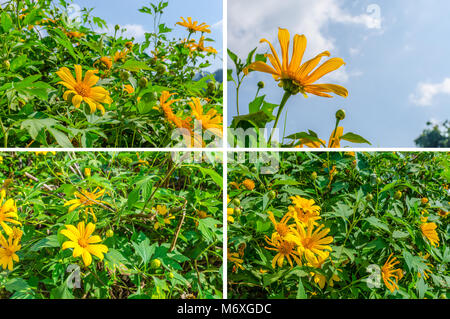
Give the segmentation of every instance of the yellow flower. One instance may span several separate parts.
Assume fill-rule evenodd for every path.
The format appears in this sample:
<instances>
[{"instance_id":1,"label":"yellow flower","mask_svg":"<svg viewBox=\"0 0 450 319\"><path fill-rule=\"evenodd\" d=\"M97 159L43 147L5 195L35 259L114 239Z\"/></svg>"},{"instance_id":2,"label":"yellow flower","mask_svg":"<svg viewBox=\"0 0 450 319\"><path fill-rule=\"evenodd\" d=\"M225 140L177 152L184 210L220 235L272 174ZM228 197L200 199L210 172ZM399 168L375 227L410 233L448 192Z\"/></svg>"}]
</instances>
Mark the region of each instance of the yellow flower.
<instances>
[{"instance_id":1,"label":"yellow flower","mask_svg":"<svg viewBox=\"0 0 450 319\"><path fill-rule=\"evenodd\" d=\"M296 237L296 243L298 246L298 252L300 256L304 255L307 261L312 264L317 263L318 260L323 259L329 254L326 250L330 251L333 249L328 245L333 242L333 236L327 236L330 230L327 228L323 229L324 225L320 225L315 230L315 225L311 222L306 225L299 223L296 224L296 229L293 229L293 232Z\"/></svg>"},{"instance_id":2,"label":"yellow flower","mask_svg":"<svg viewBox=\"0 0 450 319\"><path fill-rule=\"evenodd\" d=\"M421 203L425 205L426 204L429 202L428 198L424 197L425 198L421 198Z\"/></svg>"},{"instance_id":3,"label":"yellow flower","mask_svg":"<svg viewBox=\"0 0 450 319\"><path fill-rule=\"evenodd\" d=\"M179 17L184 21L180 22L177 22L176 24L187 28L188 29L190 33L199 32L204 32L208 33L212 32L208 29L210 26L205 24L205 23L198 24L198 20L193 22L191 17L187 17L187 22L183 17Z\"/></svg>"},{"instance_id":4,"label":"yellow flower","mask_svg":"<svg viewBox=\"0 0 450 319\"><path fill-rule=\"evenodd\" d=\"M276 221L274 216L272 212L269 211L268 213L270 221L273 223L276 233L283 239L290 234L290 228L291 228L287 223L291 217L288 213L278 222Z\"/></svg>"},{"instance_id":5,"label":"yellow flower","mask_svg":"<svg viewBox=\"0 0 450 319\"><path fill-rule=\"evenodd\" d=\"M0 208L0 225L4 230L8 236L13 232L12 228L5 223L11 223L17 225L21 225L21 223L16 219L18 219L16 203L13 199L9 199L4 202L5 196L6 198L6 193L4 189L1 189L0 194L1 194L0 203L1 207Z\"/></svg>"},{"instance_id":6,"label":"yellow flower","mask_svg":"<svg viewBox=\"0 0 450 319\"><path fill-rule=\"evenodd\" d=\"M70 38L79 38L85 35L86 34L76 31L69 31L64 33Z\"/></svg>"},{"instance_id":7,"label":"yellow flower","mask_svg":"<svg viewBox=\"0 0 450 319\"><path fill-rule=\"evenodd\" d=\"M430 267L423 270L423 275L425 279L428 279L430 274L434 273L429 268L433 268L434 267L431 263L427 263L428 259L430 256L430 254L428 252L424 257L420 251L419 255L424 261L427 266ZM420 272L418 272L418 277L420 278L422 277L422 273Z\"/></svg>"},{"instance_id":8,"label":"yellow flower","mask_svg":"<svg viewBox=\"0 0 450 319\"><path fill-rule=\"evenodd\" d=\"M422 233L430 242L433 247L439 247L439 239L438 235L436 231L437 225L433 222L429 223L424 223L420 226Z\"/></svg>"},{"instance_id":9,"label":"yellow flower","mask_svg":"<svg viewBox=\"0 0 450 319\"><path fill-rule=\"evenodd\" d=\"M102 255L108 251L108 246L101 244L97 244L103 240L97 235L92 235L95 229L95 224L88 223L86 227L84 221L81 221L76 227L72 225L65 225L66 229L62 229L60 233L70 239L70 240L63 243L62 248L64 250L68 248L73 248L73 257L76 258L81 256L86 267L92 263L92 258L91 254L103 261L104 255Z\"/></svg>"},{"instance_id":10,"label":"yellow flower","mask_svg":"<svg viewBox=\"0 0 450 319\"><path fill-rule=\"evenodd\" d=\"M91 168L85 168L84 171L84 173L86 177L90 177L91 175Z\"/></svg>"},{"instance_id":11,"label":"yellow flower","mask_svg":"<svg viewBox=\"0 0 450 319\"><path fill-rule=\"evenodd\" d=\"M438 214L440 217L445 218L450 214L450 212L445 212L444 210L440 210Z\"/></svg>"},{"instance_id":12,"label":"yellow flower","mask_svg":"<svg viewBox=\"0 0 450 319\"><path fill-rule=\"evenodd\" d=\"M75 65L76 81L67 67L63 67L56 73L63 81L57 82L69 89L64 93L63 98L67 101L70 95L73 95L70 102L77 108L79 108L82 101L86 102L89 106L92 114L98 109L104 114L106 110L102 104L103 103L110 105L112 102L108 92L103 87L93 86L99 81L99 77L95 76L96 71L92 70L87 70L83 81L82 76L82 67L79 65Z\"/></svg>"},{"instance_id":13,"label":"yellow flower","mask_svg":"<svg viewBox=\"0 0 450 319\"><path fill-rule=\"evenodd\" d=\"M155 210L157 214L164 217L163 220L163 222L161 223L157 221L155 222L154 229L156 230L161 227L162 227L167 224L170 224L172 219L176 218L169 212L169 211L165 205L157 205L155 209L153 206L153 210Z\"/></svg>"},{"instance_id":14,"label":"yellow flower","mask_svg":"<svg viewBox=\"0 0 450 319\"><path fill-rule=\"evenodd\" d=\"M392 252L385 264L382 266L381 271L382 278L386 286L391 292L392 294L397 288L398 290L398 282L403 276L403 271L400 269L394 269L395 265L399 264L401 262L397 261L397 258L395 257L391 259L393 255L393 253Z\"/></svg>"},{"instance_id":15,"label":"yellow flower","mask_svg":"<svg viewBox=\"0 0 450 319\"><path fill-rule=\"evenodd\" d=\"M20 241L23 235L23 231L17 227L13 227L12 232L10 235L13 239L13 240L18 239Z\"/></svg>"},{"instance_id":16,"label":"yellow flower","mask_svg":"<svg viewBox=\"0 0 450 319\"><path fill-rule=\"evenodd\" d=\"M122 63L125 59L129 51L128 49L125 49L121 51L116 51L114 54L113 58L114 62L122 61Z\"/></svg>"},{"instance_id":17,"label":"yellow flower","mask_svg":"<svg viewBox=\"0 0 450 319\"><path fill-rule=\"evenodd\" d=\"M242 183L242 184L246 189L251 191L255 188L255 184L253 180L249 179L245 179Z\"/></svg>"},{"instance_id":18,"label":"yellow flower","mask_svg":"<svg viewBox=\"0 0 450 319\"><path fill-rule=\"evenodd\" d=\"M191 51L195 51L212 53L216 54L219 52L212 47L205 47L204 44L205 37L203 36L202 36L197 44L194 40L187 44L187 45Z\"/></svg>"},{"instance_id":19,"label":"yellow flower","mask_svg":"<svg viewBox=\"0 0 450 319\"><path fill-rule=\"evenodd\" d=\"M113 63L111 58L106 56L104 57L102 57L94 63L94 67L99 63L101 64L101 68L104 69L110 70L112 66Z\"/></svg>"},{"instance_id":20,"label":"yellow flower","mask_svg":"<svg viewBox=\"0 0 450 319\"><path fill-rule=\"evenodd\" d=\"M192 98L192 102L188 102L188 103L192 110L192 115L201 123L203 130L209 130L213 134L217 136L222 137L222 121L223 123L222 116L214 109L210 109L207 113L203 114L203 107L200 102L199 98Z\"/></svg>"},{"instance_id":21,"label":"yellow flower","mask_svg":"<svg viewBox=\"0 0 450 319\"><path fill-rule=\"evenodd\" d=\"M272 54L266 55L273 67L261 61L254 62L243 71L247 73L249 69L271 74L276 81L285 80L291 80L298 88L301 93L306 97L308 93L324 97L333 97L329 93L334 93L344 97L348 97L348 91L344 87L333 84L313 84L322 77L327 74L338 69L346 63L340 58L331 58L316 69L322 57L326 56L329 57L330 53L325 51L301 65L306 46L307 41L305 36L296 34L294 38L292 58L289 62L289 47L290 35L288 29L279 28L278 37L281 48L282 59L281 62L272 44L267 39L261 39L260 43L265 42L269 44Z\"/></svg>"},{"instance_id":22,"label":"yellow flower","mask_svg":"<svg viewBox=\"0 0 450 319\"><path fill-rule=\"evenodd\" d=\"M123 90L127 92L129 94L131 94L135 92L135 90L131 85L127 84L128 85L124 85L124 89Z\"/></svg>"},{"instance_id":23,"label":"yellow flower","mask_svg":"<svg viewBox=\"0 0 450 319\"><path fill-rule=\"evenodd\" d=\"M98 187L92 192L85 190L81 190L81 192L75 192L74 195L77 199L70 200L65 203L64 202L64 206L70 206L68 211L69 213L73 211L79 207L85 207L85 214L88 215L90 211L92 215L95 223L97 219L91 206L92 205L98 205L98 203L107 203L98 199L103 196L105 192L105 189L101 189Z\"/></svg>"},{"instance_id":24,"label":"yellow flower","mask_svg":"<svg viewBox=\"0 0 450 319\"><path fill-rule=\"evenodd\" d=\"M236 253L231 253L229 247L227 250L227 258L230 262L234 263L233 270L233 272L237 272L238 269L244 270L244 267L242 266L243 260L244 259L240 258L239 253L235 252Z\"/></svg>"},{"instance_id":25,"label":"yellow flower","mask_svg":"<svg viewBox=\"0 0 450 319\"><path fill-rule=\"evenodd\" d=\"M320 207L316 205L314 199L306 199L297 195L290 198L292 202L295 206L288 206L289 214L298 222L302 223L306 226L311 221L314 225L318 224L314 221L321 219L320 214Z\"/></svg>"},{"instance_id":26,"label":"yellow flower","mask_svg":"<svg viewBox=\"0 0 450 319\"><path fill-rule=\"evenodd\" d=\"M340 142L343 135L343 132L344 128L339 126L336 130L331 133L328 145L328 148L340 148ZM304 146L306 146L310 148L319 148L325 145L326 145L326 141L322 139L318 139L322 142L314 141L310 140L306 138L302 138L298 140L300 143L298 147L301 148Z\"/></svg>"},{"instance_id":27,"label":"yellow flower","mask_svg":"<svg viewBox=\"0 0 450 319\"><path fill-rule=\"evenodd\" d=\"M13 262L19 262L19 256L15 253L21 249L21 245L19 244L20 238L15 238L12 236L10 236L7 241L4 236L0 232L0 264L4 270L7 268L11 271L13 271Z\"/></svg>"},{"instance_id":28,"label":"yellow flower","mask_svg":"<svg viewBox=\"0 0 450 319\"><path fill-rule=\"evenodd\" d=\"M134 45L132 41L129 41L125 43L125 45L128 49L132 49Z\"/></svg>"},{"instance_id":29,"label":"yellow flower","mask_svg":"<svg viewBox=\"0 0 450 319\"><path fill-rule=\"evenodd\" d=\"M291 256L297 264L301 266L301 261L298 254L295 249L297 245L293 242L281 239L276 233L273 233L271 238L265 236L266 241L271 247L265 247L266 249L271 250L278 251L272 261L272 269L277 265L282 268L284 259L285 257L287 259L291 267L293 267Z\"/></svg>"},{"instance_id":30,"label":"yellow flower","mask_svg":"<svg viewBox=\"0 0 450 319\"><path fill-rule=\"evenodd\" d=\"M342 135L343 137L343 132L344 128L342 127L338 127L335 132L334 130L330 136L330 137L328 145L328 148L340 148L340 142Z\"/></svg>"}]
</instances>

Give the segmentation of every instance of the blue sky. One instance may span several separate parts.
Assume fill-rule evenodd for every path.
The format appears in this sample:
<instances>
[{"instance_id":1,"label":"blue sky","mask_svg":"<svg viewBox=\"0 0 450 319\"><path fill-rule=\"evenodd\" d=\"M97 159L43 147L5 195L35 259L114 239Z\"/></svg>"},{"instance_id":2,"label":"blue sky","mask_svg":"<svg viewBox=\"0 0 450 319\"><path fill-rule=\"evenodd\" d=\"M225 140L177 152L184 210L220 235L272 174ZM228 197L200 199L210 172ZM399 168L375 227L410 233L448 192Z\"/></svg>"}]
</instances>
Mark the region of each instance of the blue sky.
<instances>
[{"instance_id":1,"label":"blue sky","mask_svg":"<svg viewBox=\"0 0 450 319\"><path fill-rule=\"evenodd\" d=\"M194 21L204 22L211 26L211 33L206 36L215 40L215 41L206 44L215 47L218 52L218 54L214 61L212 57L208 60L213 64L207 71L214 71L222 67L222 43L223 39L222 30L222 18L223 20L222 0L168 0L169 5L165 10L161 22L174 30L169 35L171 37L184 39L187 35L186 30L180 26L175 26L176 22L181 21L180 17L192 17ZM92 14L103 19L109 24L112 29L117 24L128 29L126 36L134 36L139 42L145 38L144 33L153 31L153 18L149 15L137 11L144 6L149 7L152 1L148 0L74 0L73 3L81 7L94 8ZM156 5L159 1L153 1Z\"/></svg>"},{"instance_id":2,"label":"blue sky","mask_svg":"<svg viewBox=\"0 0 450 319\"><path fill-rule=\"evenodd\" d=\"M288 113L286 135L311 129L318 133L320 138L327 140L334 126L334 113L341 108L346 109L347 117L342 123L346 132L354 132L371 141L374 147L414 147L414 141L426 126L426 121L441 122L450 118L450 64L445 62L450 55L450 43L448 36L450 29L448 14L450 10L450 1L436 0L385 0L381 1L367 0L287 0L281 1L261 0L228 0L228 47L242 57L246 57L248 52L257 46L260 53L267 52L268 45L259 43L260 38L266 38L274 44L276 49L280 50L277 38L278 27L288 28L292 38L295 33L306 35L308 44L304 59L308 59L325 50L331 51L331 57L342 57L347 64L338 71L316 82L341 84L349 90L349 98L337 97L327 99L310 95L306 100L301 94L291 97L286 107ZM269 74L252 72L242 86L240 100L241 115L248 113L248 104L255 96L257 82L262 80L267 84L262 93L267 95L267 102L280 103L283 92ZM236 115L234 83L228 82L228 123ZM367 146L364 144L356 145L345 142L343 146ZM278 127L283 128L284 114Z\"/></svg>"}]
</instances>

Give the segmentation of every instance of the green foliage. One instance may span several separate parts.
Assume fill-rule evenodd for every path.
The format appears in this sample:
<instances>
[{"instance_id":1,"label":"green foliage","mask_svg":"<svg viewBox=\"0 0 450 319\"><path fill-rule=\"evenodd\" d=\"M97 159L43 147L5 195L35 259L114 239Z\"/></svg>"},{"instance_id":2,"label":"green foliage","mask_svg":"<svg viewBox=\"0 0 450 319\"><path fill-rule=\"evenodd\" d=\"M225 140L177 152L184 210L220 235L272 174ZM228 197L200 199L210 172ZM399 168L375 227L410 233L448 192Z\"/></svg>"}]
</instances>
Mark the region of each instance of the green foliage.
<instances>
[{"instance_id":1,"label":"green foliage","mask_svg":"<svg viewBox=\"0 0 450 319\"><path fill-rule=\"evenodd\" d=\"M186 164L174 162L170 153L164 152L141 153L115 152L44 153L18 152L0 154L0 176L7 199L13 199L16 203L23 233L20 243L22 248L17 252L20 260L15 263L12 271L0 267L0 297L5 298L167 298L180 298L192 295L197 298L222 298L222 185L217 185L217 175L221 177L222 167L218 164ZM67 225L77 225L80 221L91 222L97 225L93 235L98 235L108 248L103 260L94 256L91 264L86 266L81 257L74 257L72 248L62 250L62 244L69 240L60 232ZM76 194L84 190L91 192L98 188L106 190L104 194L88 206L80 206L72 211L65 203L77 198ZM73 276L79 276L79 288ZM92 215L88 208L93 209L96 219Z\"/></svg>"},{"instance_id":2,"label":"green foliage","mask_svg":"<svg viewBox=\"0 0 450 319\"><path fill-rule=\"evenodd\" d=\"M171 139L176 126L167 116L161 107L159 99L163 91L174 93L179 101L171 105L174 114L181 119L186 120L193 129L195 116L188 104L192 98L200 98L205 113L213 109L221 116L223 107L222 84L211 76L198 78L210 64L210 59L215 59L215 53L206 51L202 48L193 49L189 46L199 41L202 35L186 33L192 43L170 37L171 28L161 22L165 8L169 5L169 1L158 1L138 10L153 20L154 31L145 34L145 40L140 43L122 36L123 29L118 25L113 36L106 33L107 22L91 15L91 9L82 9L81 21L73 21L68 18L68 3L62 0L58 6L55 1L45 0L36 2L13 1L3 6L0 17L0 137L3 147L170 147L180 142ZM72 97L63 95L68 89L59 83L62 79L55 73L65 67L75 76L74 65L82 65L83 78L87 70L97 70L98 81L95 85L105 88L112 100L112 104L102 103L106 110L104 115L98 110L92 113L85 99L77 109L72 103ZM129 76L121 77L124 71L129 72ZM145 84L141 86L143 78L147 79ZM132 89L129 93L125 88Z\"/></svg>"},{"instance_id":3,"label":"green foliage","mask_svg":"<svg viewBox=\"0 0 450 319\"><path fill-rule=\"evenodd\" d=\"M257 164L228 164L228 216L228 274L229 284L228 297L233 298L329 298L335 299L388 298L423 298L434 299L450 297L449 292L450 275L448 267L450 250L449 245L450 234L449 209L450 159L447 153L360 152L355 154L351 152L314 153L310 152L285 152L280 155L279 170L273 175L259 174ZM291 197L296 195L313 200L321 209L319 223L330 229L329 235L333 237L331 253L320 269L304 262L291 268L286 259L282 267L272 267L272 261L278 251L268 250L265 236L270 237L275 230L267 212L273 212L277 222L288 213L288 207L292 205ZM386 286L381 276L381 270L391 253L400 262L393 267L404 272L398 283L399 288L392 293ZM435 223L440 245L433 246L420 230L423 223ZM244 179L252 179L256 186L254 190L248 190L241 185ZM241 215L232 214L238 202ZM395 194L400 191L403 195L396 200ZM317 279L321 276L324 280L322 287Z\"/></svg>"}]
</instances>

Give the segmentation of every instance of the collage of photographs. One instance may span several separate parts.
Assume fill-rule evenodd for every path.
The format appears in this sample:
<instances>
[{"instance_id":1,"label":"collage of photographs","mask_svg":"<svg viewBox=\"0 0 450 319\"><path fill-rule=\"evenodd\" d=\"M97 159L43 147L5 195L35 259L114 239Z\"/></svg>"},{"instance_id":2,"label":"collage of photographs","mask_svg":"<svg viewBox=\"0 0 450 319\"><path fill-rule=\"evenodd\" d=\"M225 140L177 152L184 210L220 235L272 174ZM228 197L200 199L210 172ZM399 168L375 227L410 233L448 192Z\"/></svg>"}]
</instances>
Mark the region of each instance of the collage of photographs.
<instances>
[{"instance_id":1,"label":"collage of photographs","mask_svg":"<svg viewBox=\"0 0 450 319\"><path fill-rule=\"evenodd\" d=\"M444 300L450 298L450 67L443 63L450 54L450 43L446 40L450 3L441 1L367 0L0 0L0 300L35 299L126 299L259 301L313 299L329 300L410 299ZM174 313L210 315L211 308L186 303Z\"/></svg>"}]
</instances>

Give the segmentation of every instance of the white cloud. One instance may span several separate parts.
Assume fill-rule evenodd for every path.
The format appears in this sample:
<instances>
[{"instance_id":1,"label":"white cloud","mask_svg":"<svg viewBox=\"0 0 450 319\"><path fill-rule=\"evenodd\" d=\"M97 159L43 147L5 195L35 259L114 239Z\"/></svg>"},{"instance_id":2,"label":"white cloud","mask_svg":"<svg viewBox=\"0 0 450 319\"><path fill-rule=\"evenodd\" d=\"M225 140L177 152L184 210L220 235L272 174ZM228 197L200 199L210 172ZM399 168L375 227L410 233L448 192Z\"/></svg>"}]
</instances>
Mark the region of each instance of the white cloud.
<instances>
[{"instance_id":1,"label":"white cloud","mask_svg":"<svg viewBox=\"0 0 450 319\"><path fill-rule=\"evenodd\" d=\"M130 38L134 37L136 42L137 41L141 41L145 39L145 32L149 32L144 29L143 25L137 24L127 24L125 25L120 25L120 29L117 34L125 38ZM109 35L113 36L115 31L115 25L111 24L108 24L106 29L99 30L101 31L99 32L104 32L108 34ZM122 29L127 29L123 32L121 32Z\"/></svg>"},{"instance_id":2,"label":"white cloud","mask_svg":"<svg viewBox=\"0 0 450 319\"><path fill-rule=\"evenodd\" d=\"M439 83L419 83L415 93L410 95L411 102L417 105L422 106L428 106L432 105L433 98L437 95L442 94L450 95L450 78L446 78L443 82Z\"/></svg>"},{"instance_id":3,"label":"white cloud","mask_svg":"<svg viewBox=\"0 0 450 319\"><path fill-rule=\"evenodd\" d=\"M264 45L258 45L261 38L265 38L272 42L279 49L277 34L278 27L288 28L292 37L294 33L305 34L308 42L305 56L306 60L325 50L331 51L332 56L336 56L335 39L329 37L324 34L324 30L332 23L350 24L370 29L381 29L380 11L378 6L369 6L366 12L356 16L352 15L342 8L339 1L333 0L284 0L280 1L266 0L228 0L228 47L240 56L245 57L248 52L257 46L265 51L268 47ZM346 80L349 76L344 69L340 74L341 79Z\"/></svg>"}]
</instances>

